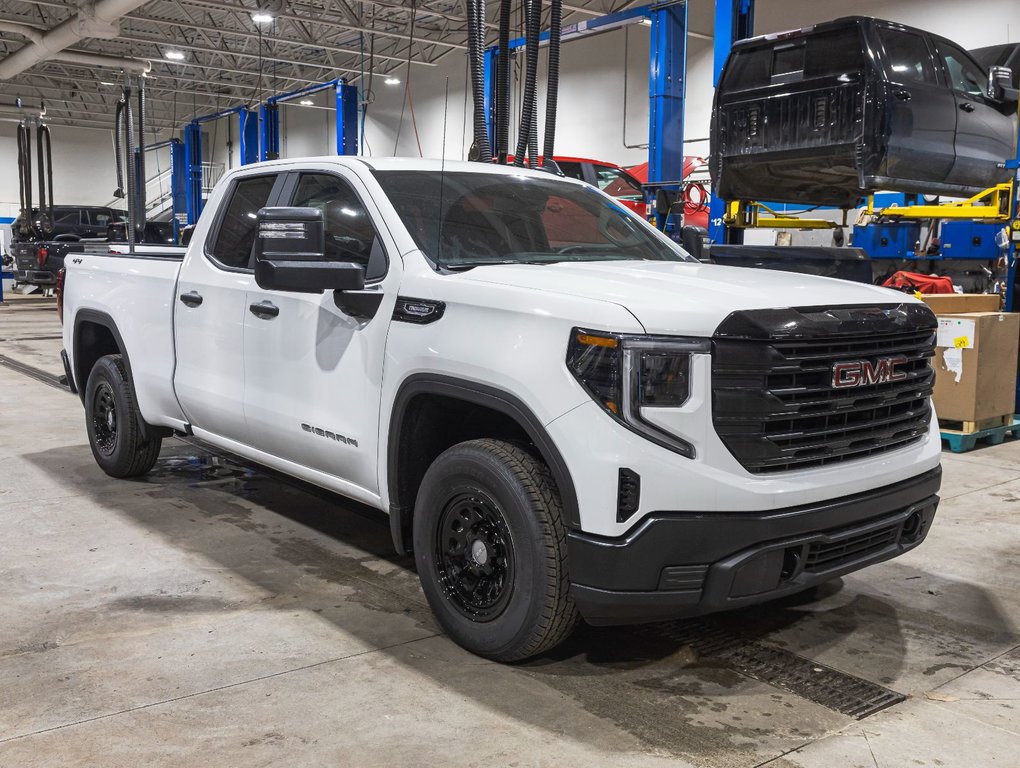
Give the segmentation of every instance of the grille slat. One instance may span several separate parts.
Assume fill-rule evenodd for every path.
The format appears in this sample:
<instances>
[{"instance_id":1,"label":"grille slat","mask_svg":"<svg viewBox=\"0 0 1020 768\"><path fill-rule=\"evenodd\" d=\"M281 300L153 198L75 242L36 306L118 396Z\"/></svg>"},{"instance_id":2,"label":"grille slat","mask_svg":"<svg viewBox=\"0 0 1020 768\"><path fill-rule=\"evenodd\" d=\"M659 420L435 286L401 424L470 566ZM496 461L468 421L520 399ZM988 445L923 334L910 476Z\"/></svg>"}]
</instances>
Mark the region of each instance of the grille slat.
<instances>
[{"instance_id":1,"label":"grille slat","mask_svg":"<svg viewBox=\"0 0 1020 768\"><path fill-rule=\"evenodd\" d=\"M892 307L815 308L737 312L725 320L714 338L713 367L713 420L720 439L748 471L755 473L777 472L825 465L869 456L908 446L926 436L931 418L930 397L935 380L930 360L934 352L936 320L924 305L906 304ZM837 363L867 362L874 366L881 358L906 357L895 369L906 378L847 388L833 388L831 372Z\"/></svg>"},{"instance_id":2,"label":"grille slat","mask_svg":"<svg viewBox=\"0 0 1020 768\"><path fill-rule=\"evenodd\" d=\"M809 546L805 561L805 570L809 572L824 571L883 549L896 543L899 536L899 523L881 529L850 538L831 543L816 543Z\"/></svg>"}]
</instances>

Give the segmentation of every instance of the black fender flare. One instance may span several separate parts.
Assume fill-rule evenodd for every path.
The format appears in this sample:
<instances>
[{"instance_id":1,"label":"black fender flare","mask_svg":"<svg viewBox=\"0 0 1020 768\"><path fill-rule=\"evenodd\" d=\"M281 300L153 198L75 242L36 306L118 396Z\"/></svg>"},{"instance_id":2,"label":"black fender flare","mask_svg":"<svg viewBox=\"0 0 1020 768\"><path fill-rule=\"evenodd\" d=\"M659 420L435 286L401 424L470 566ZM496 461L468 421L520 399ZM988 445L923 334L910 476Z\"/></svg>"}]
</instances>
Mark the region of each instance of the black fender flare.
<instances>
[{"instance_id":1,"label":"black fender flare","mask_svg":"<svg viewBox=\"0 0 1020 768\"><path fill-rule=\"evenodd\" d=\"M510 417L520 425L548 465L559 490L568 528L580 530L580 516L576 490L568 467L562 455L538 418L522 400L510 392L491 386L439 374L424 373L411 375L401 383L393 401L388 431L386 483L389 495L390 527L394 545L398 553L405 554L409 551L405 536L405 518L413 513L413 508L407 509L399 504L398 469L398 453L405 416L412 398L424 394L439 395L489 408Z\"/></svg>"},{"instance_id":2,"label":"black fender flare","mask_svg":"<svg viewBox=\"0 0 1020 768\"><path fill-rule=\"evenodd\" d=\"M125 344L114 319L107 313L92 309L85 308L78 310L74 317L73 334L74 343L73 350L73 356L70 367L78 393L84 406L87 381L87 376L83 377L84 381L78 381L78 361L80 354L81 327L83 323L91 323L106 328L111 334L119 349L126 368L132 389L134 380L130 358ZM173 432L168 428L156 427L147 423L139 416L140 428L144 439L169 436Z\"/></svg>"}]
</instances>

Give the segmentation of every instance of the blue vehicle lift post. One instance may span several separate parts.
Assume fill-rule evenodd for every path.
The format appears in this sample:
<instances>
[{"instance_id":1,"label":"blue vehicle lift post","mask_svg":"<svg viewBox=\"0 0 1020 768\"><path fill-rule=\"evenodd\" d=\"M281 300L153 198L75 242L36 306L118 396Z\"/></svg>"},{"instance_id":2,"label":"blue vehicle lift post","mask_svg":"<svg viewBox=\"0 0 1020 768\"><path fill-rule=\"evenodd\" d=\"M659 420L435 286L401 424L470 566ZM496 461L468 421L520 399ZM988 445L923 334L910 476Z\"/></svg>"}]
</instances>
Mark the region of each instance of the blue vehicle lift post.
<instances>
[{"instance_id":1,"label":"blue vehicle lift post","mask_svg":"<svg viewBox=\"0 0 1020 768\"><path fill-rule=\"evenodd\" d=\"M656 186L680 188L683 164L683 113L686 71L686 32L687 12L686 3L681 0L667 0L572 24L563 26L560 40L565 42L575 38L606 31L642 21L651 23L649 90L650 107L649 148L649 191L653 194ZM495 135L496 76L499 46L487 48L484 58L484 85L486 124L491 144ZM514 51L526 45L524 37L509 41L509 50ZM544 31L539 38L540 45L549 41L549 31Z\"/></svg>"},{"instance_id":2,"label":"blue vehicle lift post","mask_svg":"<svg viewBox=\"0 0 1020 768\"><path fill-rule=\"evenodd\" d=\"M203 205L202 191L203 183L201 124L237 115L239 122L239 155L241 166L256 162L259 158L258 129L259 123L258 114L244 106L238 106L230 109L198 117L184 127L184 157L183 162L186 168L186 176L184 209L186 214L186 223L191 226L198 221Z\"/></svg>"},{"instance_id":3,"label":"blue vehicle lift post","mask_svg":"<svg viewBox=\"0 0 1020 768\"><path fill-rule=\"evenodd\" d=\"M713 64L713 88L717 88L724 65L734 42L751 37L753 33L754 0L716 0L715 5L714 49ZM727 228L723 222L727 203L713 194L710 199L709 240L713 243L733 243L738 244L743 242L743 231L736 228Z\"/></svg>"},{"instance_id":4,"label":"blue vehicle lift post","mask_svg":"<svg viewBox=\"0 0 1020 768\"><path fill-rule=\"evenodd\" d=\"M280 132L279 105L290 100L311 95L331 88L335 94L336 155L358 155L358 94L357 87L346 83L343 79L335 79L330 81L290 92L270 97L260 109L261 136L258 159L263 161L278 158L280 151Z\"/></svg>"}]
</instances>

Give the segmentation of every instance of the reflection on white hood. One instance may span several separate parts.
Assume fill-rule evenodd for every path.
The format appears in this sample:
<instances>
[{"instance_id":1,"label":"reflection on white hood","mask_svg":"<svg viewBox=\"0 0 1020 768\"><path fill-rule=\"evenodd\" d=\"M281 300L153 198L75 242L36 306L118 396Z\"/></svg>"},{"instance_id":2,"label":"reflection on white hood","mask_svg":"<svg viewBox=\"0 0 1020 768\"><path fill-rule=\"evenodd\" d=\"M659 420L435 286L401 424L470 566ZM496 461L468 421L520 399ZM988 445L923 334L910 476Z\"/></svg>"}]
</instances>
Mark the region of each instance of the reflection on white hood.
<instances>
[{"instance_id":1,"label":"reflection on white hood","mask_svg":"<svg viewBox=\"0 0 1020 768\"><path fill-rule=\"evenodd\" d=\"M648 333L696 336L711 336L719 323L733 311L766 308L856 305L885 305L918 301L896 290L836 279L772 270L691 263L636 261L602 262L563 262L546 265L505 265L478 267L463 274L462 278L473 281L517 286L531 290L552 292L611 302L624 306L638 319Z\"/></svg>"}]
</instances>

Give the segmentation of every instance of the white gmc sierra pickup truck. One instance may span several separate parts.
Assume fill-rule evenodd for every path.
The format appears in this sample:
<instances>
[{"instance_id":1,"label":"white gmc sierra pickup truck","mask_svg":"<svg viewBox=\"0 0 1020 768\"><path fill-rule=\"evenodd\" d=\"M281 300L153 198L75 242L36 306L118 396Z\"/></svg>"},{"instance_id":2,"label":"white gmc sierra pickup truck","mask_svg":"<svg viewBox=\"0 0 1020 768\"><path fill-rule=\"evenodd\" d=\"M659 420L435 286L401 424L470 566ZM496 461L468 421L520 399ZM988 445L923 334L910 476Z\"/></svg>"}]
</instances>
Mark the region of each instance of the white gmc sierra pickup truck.
<instances>
[{"instance_id":1,"label":"white gmc sierra pickup truck","mask_svg":"<svg viewBox=\"0 0 1020 768\"><path fill-rule=\"evenodd\" d=\"M388 512L395 547L414 555L425 594L443 628L464 647L489 658L512 661L540 653L562 640L580 617L597 624L637 622L702 614L762 602L896 556L921 543L935 517L940 481L940 441L930 401L936 320L924 303L884 288L795 274L701 264L610 197L582 183L522 169L434 161L329 157L258 164L228 174L213 192L186 251L80 254L69 260L62 297L64 357L68 380L83 400L91 448L101 469L116 477L138 476L154 466L162 438L178 432Z\"/></svg>"}]
</instances>

